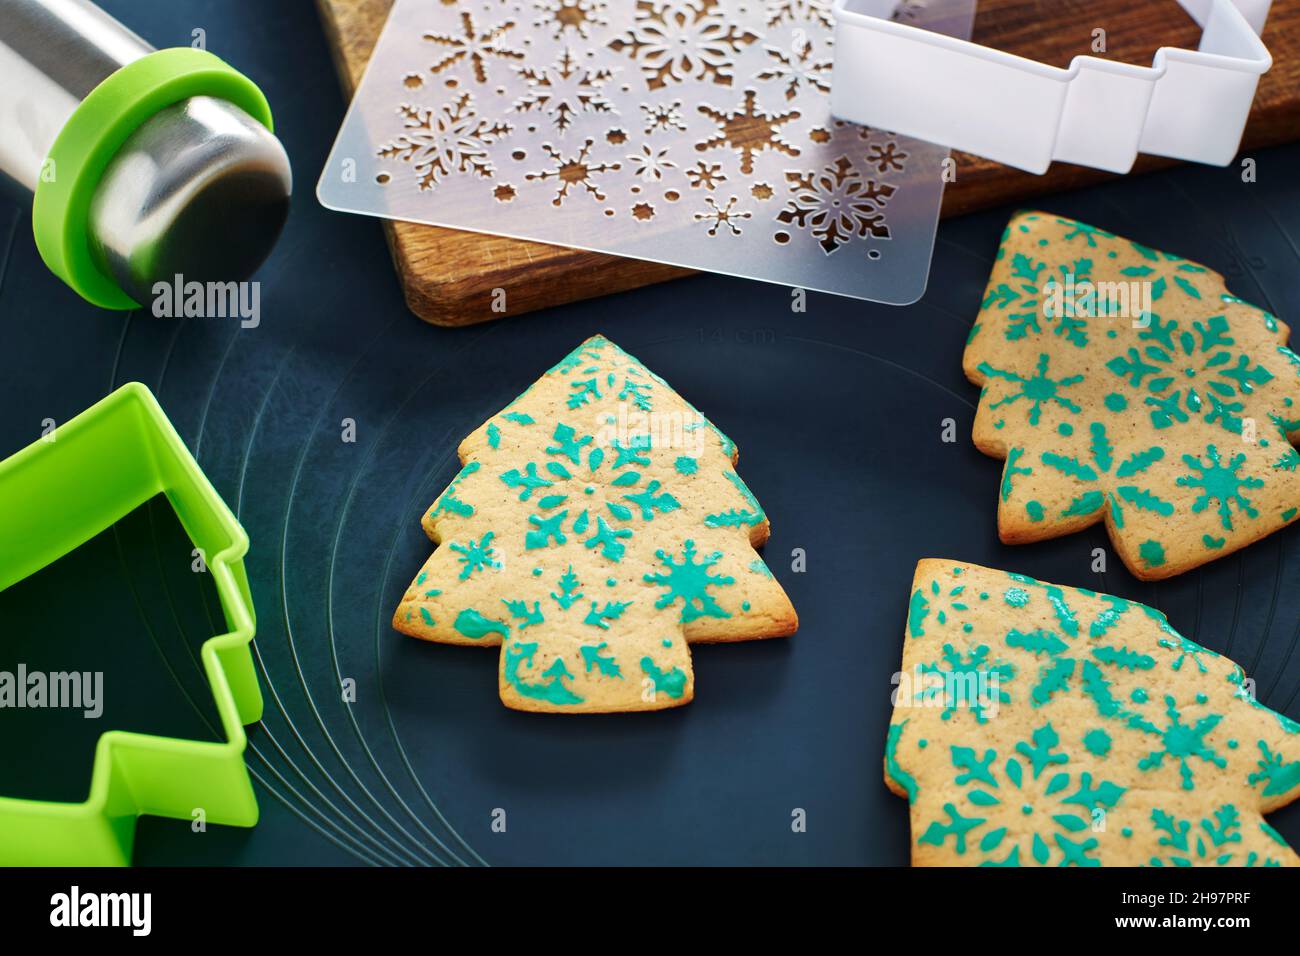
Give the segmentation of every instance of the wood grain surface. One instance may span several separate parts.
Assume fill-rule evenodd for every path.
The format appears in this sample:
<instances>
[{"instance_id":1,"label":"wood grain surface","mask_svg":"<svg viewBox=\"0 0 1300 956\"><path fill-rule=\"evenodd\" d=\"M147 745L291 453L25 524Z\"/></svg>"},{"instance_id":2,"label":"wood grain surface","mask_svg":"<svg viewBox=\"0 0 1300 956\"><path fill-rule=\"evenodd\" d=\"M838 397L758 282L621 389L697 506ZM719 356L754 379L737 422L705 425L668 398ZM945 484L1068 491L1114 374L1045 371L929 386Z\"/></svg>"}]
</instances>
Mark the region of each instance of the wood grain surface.
<instances>
[{"instance_id":1,"label":"wood grain surface","mask_svg":"<svg viewBox=\"0 0 1300 956\"><path fill-rule=\"evenodd\" d=\"M408 305L420 317L437 325L466 325L629 289L689 274L687 270L626 258L425 225L390 221L383 224ZM1092 54L1093 29L1106 30L1107 58L1148 66L1159 46L1196 48L1199 30L1175 0L979 0L973 39L980 43L1063 67L1075 56ZM1275 61L1272 70L1262 78L1243 142L1243 151L1300 139L1300 0L1275 0L1263 37ZM1057 162L1045 175L1037 176L959 152L957 176L944 195L944 217L1085 185L1111 177L1110 173ZM346 95L350 96L361 77L393 0L316 0ZM1133 169L1135 174L1173 165L1171 161L1142 155ZM492 311L493 289L507 289L505 313Z\"/></svg>"}]
</instances>

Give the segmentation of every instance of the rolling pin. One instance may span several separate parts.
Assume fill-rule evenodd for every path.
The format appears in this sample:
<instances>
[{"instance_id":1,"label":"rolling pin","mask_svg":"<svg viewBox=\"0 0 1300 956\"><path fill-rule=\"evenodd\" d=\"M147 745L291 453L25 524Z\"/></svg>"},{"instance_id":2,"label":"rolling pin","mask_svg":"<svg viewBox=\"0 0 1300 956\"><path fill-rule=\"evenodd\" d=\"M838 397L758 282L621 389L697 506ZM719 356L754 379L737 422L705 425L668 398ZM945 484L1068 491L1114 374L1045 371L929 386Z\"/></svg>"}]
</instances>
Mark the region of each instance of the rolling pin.
<instances>
[{"instance_id":1,"label":"rolling pin","mask_svg":"<svg viewBox=\"0 0 1300 956\"><path fill-rule=\"evenodd\" d=\"M257 86L208 51L186 47L156 50L88 0L0 0L0 178L32 204L33 233L44 262L85 299L106 308L131 309L150 301L155 283L244 281L255 272L272 249L287 215L293 180L286 152L272 131L270 108Z\"/></svg>"}]
</instances>

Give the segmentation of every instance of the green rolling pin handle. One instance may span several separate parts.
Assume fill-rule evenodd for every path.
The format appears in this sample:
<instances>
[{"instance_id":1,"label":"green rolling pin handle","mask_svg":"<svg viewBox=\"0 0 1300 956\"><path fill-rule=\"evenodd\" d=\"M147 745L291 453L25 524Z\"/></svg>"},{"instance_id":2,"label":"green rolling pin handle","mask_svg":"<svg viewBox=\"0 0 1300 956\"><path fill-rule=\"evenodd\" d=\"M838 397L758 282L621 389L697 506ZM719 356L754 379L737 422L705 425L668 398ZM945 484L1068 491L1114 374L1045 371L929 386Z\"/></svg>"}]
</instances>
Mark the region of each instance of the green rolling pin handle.
<instances>
[{"instance_id":1,"label":"green rolling pin handle","mask_svg":"<svg viewBox=\"0 0 1300 956\"><path fill-rule=\"evenodd\" d=\"M12 180L33 202L33 226L38 250L49 267L88 301L107 308L132 309L153 298L156 282L237 282L253 274L274 245L287 214L293 179L285 150L272 133L268 102L253 82L210 53L189 47L158 51L88 0L0 0L0 180Z\"/></svg>"},{"instance_id":2,"label":"green rolling pin handle","mask_svg":"<svg viewBox=\"0 0 1300 956\"><path fill-rule=\"evenodd\" d=\"M267 172L223 170L227 178L262 179L257 195L275 189L274 152L284 153L270 132L272 123L268 102L255 84L209 52L188 48L158 50L119 68L92 90L69 117L49 150L46 165L53 173L38 180L33 201L33 229L37 246L47 266L85 299L104 308L131 309L142 304L155 281L169 281L176 272L199 281L245 279L261 262L231 262L221 248L238 237L194 234L228 217L230 208L202 210L213 191L210 169L184 171L188 185L170 182L167 171L152 164L130 162L132 145L143 152L156 152L151 142L202 124L216 104L191 98L206 98L230 104L267 129L271 156L257 156L254 165ZM168 228L144 237L131 227L147 214L179 204L183 208L162 217ZM162 129L148 128L159 117L165 121ZM221 256L221 262L205 261L203 254ZM288 163L283 159L283 174L288 179ZM142 172L154 182L140 183ZM278 236L283 211L273 231ZM287 188L281 201L287 212Z\"/></svg>"}]
</instances>

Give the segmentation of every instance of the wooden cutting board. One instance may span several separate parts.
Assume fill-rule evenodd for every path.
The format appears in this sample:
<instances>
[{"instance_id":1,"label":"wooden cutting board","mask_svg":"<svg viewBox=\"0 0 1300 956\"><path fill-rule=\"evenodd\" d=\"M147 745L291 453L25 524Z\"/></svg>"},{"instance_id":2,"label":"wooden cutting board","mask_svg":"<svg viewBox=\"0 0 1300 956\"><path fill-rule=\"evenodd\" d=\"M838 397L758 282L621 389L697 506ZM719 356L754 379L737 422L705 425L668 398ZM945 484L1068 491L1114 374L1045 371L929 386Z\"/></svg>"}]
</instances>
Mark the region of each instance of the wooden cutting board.
<instances>
[{"instance_id":1,"label":"wooden cutting board","mask_svg":"<svg viewBox=\"0 0 1300 956\"><path fill-rule=\"evenodd\" d=\"M466 325L620 291L690 274L687 270L637 260L419 224L391 221L383 223L408 305L420 317L437 325ZM980 43L1063 67L1076 55L1092 53L1093 28L1105 27L1108 58L1148 66L1159 46L1196 48L1200 31L1174 0L979 0L973 40ZM1263 38L1274 58L1273 69L1261 79L1243 144L1244 151L1289 141L1300 136L1300 0L1275 0ZM942 208L945 217L1087 184L1111 177L1100 171L1057 162L1044 176L1036 176L959 152L956 181L948 185ZM356 89L393 0L316 0L347 96ZM1134 173L1173 165L1170 160L1140 156ZM492 311L493 289L508 289L506 313Z\"/></svg>"}]
</instances>

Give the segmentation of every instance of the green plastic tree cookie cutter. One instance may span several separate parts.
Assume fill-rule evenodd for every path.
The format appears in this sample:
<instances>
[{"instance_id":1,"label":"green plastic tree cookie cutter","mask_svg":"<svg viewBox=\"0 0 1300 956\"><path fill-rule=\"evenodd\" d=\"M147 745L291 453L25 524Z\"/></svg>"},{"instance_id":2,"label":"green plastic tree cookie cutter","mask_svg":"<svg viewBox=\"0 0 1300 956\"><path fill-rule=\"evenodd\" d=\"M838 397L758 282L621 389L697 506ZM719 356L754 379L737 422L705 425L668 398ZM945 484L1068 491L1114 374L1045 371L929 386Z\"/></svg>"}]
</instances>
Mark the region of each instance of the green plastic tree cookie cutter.
<instances>
[{"instance_id":1,"label":"green plastic tree cookie cutter","mask_svg":"<svg viewBox=\"0 0 1300 956\"><path fill-rule=\"evenodd\" d=\"M107 731L98 739L88 799L78 804L0 798L0 865L128 865L132 857L136 818L143 814L189 819L201 808L207 822L248 827L256 824L259 812L243 756L246 744L244 725L260 721L263 704L250 649L256 622L243 559L249 545L246 533L200 469L148 387L129 382L46 436L0 463L0 591L34 573L96 535L157 494L164 492L189 536L203 554L220 599L229 632L207 639L200 653L226 739L222 742L192 741L117 731Z\"/></svg>"}]
</instances>

